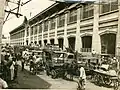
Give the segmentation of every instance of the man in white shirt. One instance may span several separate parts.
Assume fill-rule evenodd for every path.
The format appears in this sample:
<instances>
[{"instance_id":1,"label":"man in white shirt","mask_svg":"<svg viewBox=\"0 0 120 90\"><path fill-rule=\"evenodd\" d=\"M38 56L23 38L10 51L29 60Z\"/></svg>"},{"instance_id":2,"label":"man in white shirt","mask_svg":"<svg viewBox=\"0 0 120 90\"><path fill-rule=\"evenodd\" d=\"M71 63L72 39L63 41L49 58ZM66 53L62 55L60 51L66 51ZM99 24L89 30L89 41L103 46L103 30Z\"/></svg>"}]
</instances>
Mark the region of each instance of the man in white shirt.
<instances>
[{"instance_id":1,"label":"man in white shirt","mask_svg":"<svg viewBox=\"0 0 120 90\"><path fill-rule=\"evenodd\" d=\"M85 90L85 88L86 76L85 69L81 66L79 70L80 71L79 82L81 86L82 90Z\"/></svg>"},{"instance_id":2,"label":"man in white shirt","mask_svg":"<svg viewBox=\"0 0 120 90\"><path fill-rule=\"evenodd\" d=\"M29 53L27 48L24 52L23 50L22 56L24 59L27 66L28 63Z\"/></svg>"}]
</instances>

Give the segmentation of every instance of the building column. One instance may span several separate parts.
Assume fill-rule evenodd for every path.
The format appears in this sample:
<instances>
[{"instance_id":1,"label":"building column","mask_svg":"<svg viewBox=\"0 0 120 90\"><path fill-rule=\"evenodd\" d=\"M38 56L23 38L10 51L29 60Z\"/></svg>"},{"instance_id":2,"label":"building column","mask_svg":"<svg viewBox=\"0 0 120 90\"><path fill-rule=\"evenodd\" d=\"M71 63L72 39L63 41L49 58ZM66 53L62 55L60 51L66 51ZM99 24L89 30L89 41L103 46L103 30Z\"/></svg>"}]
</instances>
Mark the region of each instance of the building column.
<instances>
[{"instance_id":1,"label":"building column","mask_svg":"<svg viewBox=\"0 0 120 90\"><path fill-rule=\"evenodd\" d=\"M37 26L37 44L39 44L38 36L39 32L39 23Z\"/></svg>"},{"instance_id":2,"label":"building column","mask_svg":"<svg viewBox=\"0 0 120 90\"><path fill-rule=\"evenodd\" d=\"M116 38L116 55L119 56L120 54L120 5L118 5L118 10L119 8L118 13L118 28ZM118 4L120 4L120 0L118 0Z\"/></svg>"},{"instance_id":3,"label":"building column","mask_svg":"<svg viewBox=\"0 0 120 90\"><path fill-rule=\"evenodd\" d=\"M47 43L51 44L50 43L50 39L49 35L50 27L50 18L48 21L48 34Z\"/></svg>"},{"instance_id":4,"label":"building column","mask_svg":"<svg viewBox=\"0 0 120 90\"><path fill-rule=\"evenodd\" d=\"M95 50L97 52L95 53L101 54L101 45L100 36L98 32L99 32L99 5L95 4L94 5L94 16L93 29L92 43L92 50Z\"/></svg>"},{"instance_id":5,"label":"building column","mask_svg":"<svg viewBox=\"0 0 120 90\"><path fill-rule=\"evenodd\" d=\"M67 31L67 24L68 18L67 20L68 16L68 11L65 11L65 20L64 33L64 45L63 43L64 47L63 45L63 50L66 50L64 49L69 47L68 44Z\"/></svg>"},{"instance_id":6,"label":"building column","mask_svg":"<svg viewBox=\"0 0 120 90\"><path fill-rule=\"evenodd\" d=\"M25 24L25 28L24 37L24 45L27 45L26 42L27 30L27 26L28 28L27 24Z\"/></svg>"},{"instance_id":7,"label":"building column","mask_svg":"<svg viewBox=\"0 0 120 90\"><path fill-rule=\"evenodd\" d=\"M80 34L80 18L81 16L80 15L81 9L79 5L77 8L77 24L76 37L76 41L75 46L76 44L75 49L76 51L80 52L80 50L82 47L81 39Z\"/></svg>"},{"instance_id":8,"label":"building column","mask_svg":"<svg viewBox=\"0 0 120 90\"><path fill-rule=\"evenodd\" d=\"M31 28L29 24L29 35L28 42L30 45L31 41Z\"/></svg>"},{"instance_id":9,"label":"building column","mask_svg":"<svg viewBox=\"0 0 120 90\"><path fill-rule=\"evenodd\" d=\"M42 23L42 38L41 43L43 47L44 45L43 35L44 31L44 23Z\"/></svg>"},{"instance_id":10,"label":"building column","mask_svg":"<svg viewBox=\"0 0 120 90\"><path fill-rule=\"evenodd\" d=\"M34 38L35 36L35 29L33 25L33 36L32 34L33 38L33 45L35 45L34 41L35 42Z\"/></svg>"},{"instance_id":11,"label":"building column","mask_svg":"<svg viewBox=\"0 0 120 90\"><path fill-rule=\"evenodd\" d=\"M57 33L57 25L58 21L57 23L58 17L58 15L56 15L55 18L55 39L54 43L57 44L58 44Z\"/></svg>"}]
</instances>

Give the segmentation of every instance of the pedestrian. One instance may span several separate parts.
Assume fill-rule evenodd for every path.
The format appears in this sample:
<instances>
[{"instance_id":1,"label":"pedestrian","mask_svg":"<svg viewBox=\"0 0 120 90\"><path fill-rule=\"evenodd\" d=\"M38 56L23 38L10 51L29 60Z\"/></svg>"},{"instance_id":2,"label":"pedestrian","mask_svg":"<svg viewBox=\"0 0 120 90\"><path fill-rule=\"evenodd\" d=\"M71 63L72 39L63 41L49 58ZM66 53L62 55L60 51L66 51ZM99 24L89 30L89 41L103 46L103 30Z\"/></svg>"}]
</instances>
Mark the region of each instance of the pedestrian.
<instances>
[{"instance_id":1,"label":"pedestrian","mask_svg":"<svg viewBox=\"0 0 120 90\"><path fill-rule=\"evenodd\" d=\"M31 55L29 59L30 59L30 72L33 66L33 60Z\"/></svg>"},{"instance_id":2,"label":"pedestrian","mask_svg":"<svg viewBox=\"0 0 120 90\"><path fill-rule=\"evenodd\" d=\"M32 56L30 56L30 72L33 67L34 70L35 60L36 62L36 57L34 53L33 51Z\"/></svg>"},{"instance_id":3,"label":"pedestrian","mask_svg":"<svg viewBox=\"0 0 120 90\"><path fill-rule=\"evenodd\" d=\"M25 62L23 56L21 59L22 71L24 70L24 64Z\"/></svg>"},{"instance_id":4,"label":"pedestrian","mask_svg":"<svg viewBox=\"0 0 120 90\"><path fill-rule=\"evenodd\" d=\"M26 65L28 65L28 61L29 53L27 48L24 52L23 50L22 57L24 58Z\"/></svg>"},{"instance_id":5,"label":"pedestrian","mask_svg":"<svg viewBox=\"0 0 120 90\"><path fill-rule=\"evenodd\" d=\"M15 63L12 59L12 65L10 67L11 77L11 81L15 80L14 79L14 72L15 66L14 68Z\"/></svg>"},{"instance_id":6,"label":"pedestrian","mask_svg":"<svg viewBox=\"0 0 120 90\"><path fill-rule=\"evenodd\" d=\"M92 52L92 56L95 57L96 53L96 51L94 49Z\"/></svg>"},{"instance_id":7,"label":"pedestrian","mask_svg":"<svg viewBox=\"0 0 120 90\"><path fill-rule=\"evenodd\" d=\"M14 59L15 64L14 67L14 79L18 78L17 77L18 67L18 63L17 59Z\"/></svg>"},{"instance_id":8,"label":"pedestrian","mask_svg":"<svg viewBox=\"0 0 120 90\"><path fill-rule=\"evenodd\" d=\"M0 79L0 89L7 89L8 87L8 85L6 81L1 78Z\"/></svg>"},{"instance_id":9,"label":"pedestrian","mask_svg":"<svg viewBox=\"0 0 120 90\"><path fill-rule=\"evenodd\" d=\"M11 74L10 67L12 64L12 60L10 55L11 54L7 52L5 56L4 69L4 78L6 81L10 81L11 79Z\"/></svg>"},{"instance_id":10,"label":"pedestrian","mask_svg":"<svg viewBox=\"0 0 120 90\"><path fill-rule=\"evenodd\" d=\"M79 70L80 74L79 79L79 83L82 89L83 90L85 90L86 76L86 75L84 67L82 65L78 67L81 68Z\"/></svg>"}]
</instances>

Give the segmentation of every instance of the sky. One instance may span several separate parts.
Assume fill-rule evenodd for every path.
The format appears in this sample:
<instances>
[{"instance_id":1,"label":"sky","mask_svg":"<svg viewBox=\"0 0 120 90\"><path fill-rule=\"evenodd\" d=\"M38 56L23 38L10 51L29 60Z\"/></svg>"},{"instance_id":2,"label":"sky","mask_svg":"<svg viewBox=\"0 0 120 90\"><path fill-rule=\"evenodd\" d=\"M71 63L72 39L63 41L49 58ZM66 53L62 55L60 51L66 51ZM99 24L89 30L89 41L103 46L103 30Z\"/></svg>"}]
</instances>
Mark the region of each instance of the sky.
<instances>
[{"instance_id":1,"label":"sky","mask_svg":"<svg viewBox=\"0 0 120 90\"><path fill-rule=\"evenodd\" d=\"M8 19L8 22L7 20L3 26L3 28L2 33L6 36L8 37L9 36L9 32L11 31L20 25L21 25L24 19L23 15L24 16L27 16L28 19L32 18L34 16L48 7L54 3L56 3L54 1L46 0L32 0L32 1L28 3L22 7L21 6L20 12L23 16L19 18L18 18L14 15L11 14ZM6 8L7 10L15 8L17 5L11 3L10 2ZM16 0L12 0L10 1L14 1ZM23 0L24 2L26 1L24 0ZM8 14L6 13L5 13L6 15ZM27 1L29 0L25 0Z\"/></svg>"}]
</instances>

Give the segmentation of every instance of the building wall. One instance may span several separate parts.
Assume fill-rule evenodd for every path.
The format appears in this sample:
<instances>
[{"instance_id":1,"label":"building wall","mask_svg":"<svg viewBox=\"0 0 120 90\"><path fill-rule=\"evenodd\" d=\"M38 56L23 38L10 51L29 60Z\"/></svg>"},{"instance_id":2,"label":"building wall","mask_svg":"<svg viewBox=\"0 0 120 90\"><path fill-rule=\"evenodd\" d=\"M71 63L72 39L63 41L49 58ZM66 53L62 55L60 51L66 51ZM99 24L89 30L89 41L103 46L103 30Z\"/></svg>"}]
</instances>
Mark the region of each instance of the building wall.
<instances>
[{"instance_id":1,"label":"building wall","mask_svg":"<svg viewBox=\"0 0 120 90\"><path fill-rule=\"evenodd\" d=\"M65 49L65 47L69 47L68 40L68 38L73 37L75 38L75 50L77 50L80 52L81 52L82 44L82 37L87 36L91 36L92 38L92 46L89 51L94 50L99 53L101 53L101 41L100 36L107 33L112 33L116 34L116 55L119 51L118 48L120 47L118 38L120 37L119 31L120 25L119 25L120 23L118 23L120 19L120 14L119 16L120 10L120 6L115 6L115 8L109 7L109 8L103 5L88 5L84 6L79 4L73 4L71 6L61 10L62 11L57 12L52 15L48 17L45 17L45 19L38 21L38 22L31 25L27 24L25 28L14 33L11 33L11 44L16 45L26 45L26 40L28 40L29 45L32 41L33 43L36 41L38 45L40 40L41 42L41 44L44 45L44 40L47 40L47 43L50 43L50 40L53 39L55 44L58 44L58 40L59 38L63 38L64 44L63 48ZM84 52L87 52L85 48L85 50L83 49Z\"/></svg>"}]
</instances>

